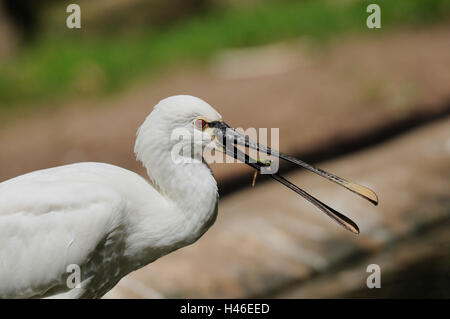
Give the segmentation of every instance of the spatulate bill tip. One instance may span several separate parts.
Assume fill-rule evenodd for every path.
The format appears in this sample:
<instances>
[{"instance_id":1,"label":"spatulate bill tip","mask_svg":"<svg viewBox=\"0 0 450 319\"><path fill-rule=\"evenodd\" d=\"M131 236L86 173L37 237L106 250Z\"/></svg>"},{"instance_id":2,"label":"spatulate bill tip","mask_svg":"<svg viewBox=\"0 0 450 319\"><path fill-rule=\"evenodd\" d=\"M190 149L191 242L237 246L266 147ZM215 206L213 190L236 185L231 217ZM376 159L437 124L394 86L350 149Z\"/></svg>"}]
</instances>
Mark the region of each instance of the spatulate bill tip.
<instances>
[{"instance_id":1,"label":"spatulate bill tip","mask_svg":"<svg viewBox=\"0 0 450 319\"><path fill-rule=\"evenodd\" d=\"M360 231L358 225L354 222L348 219L343 223L341 223L342 226L349 231L357 235L361 234L360 233Z\"/></svg>"},{"instance_id":2,"label":"spatulate bill tip","mask_svg":"<svg viewBox=\"0 0 450 319\"><path fill-rule=\"evenodd\" d=\"M370 189L366 187L353 182L346 182L345 185L347 188L361 196L376 206L378 205L378 197L375 192Z\"/></svg>"},{"instance_id":3,"label":"spatulate bill tip","mask_svg":"<svg viewBox=\"0 0 450 319\"><path fill-rule=\"evenodd\" d=\"M361 234L360 233L360 231L358 227L357 226L348 230L352 231L351 232L357 235Z\"/></svg>"}]
</instances>

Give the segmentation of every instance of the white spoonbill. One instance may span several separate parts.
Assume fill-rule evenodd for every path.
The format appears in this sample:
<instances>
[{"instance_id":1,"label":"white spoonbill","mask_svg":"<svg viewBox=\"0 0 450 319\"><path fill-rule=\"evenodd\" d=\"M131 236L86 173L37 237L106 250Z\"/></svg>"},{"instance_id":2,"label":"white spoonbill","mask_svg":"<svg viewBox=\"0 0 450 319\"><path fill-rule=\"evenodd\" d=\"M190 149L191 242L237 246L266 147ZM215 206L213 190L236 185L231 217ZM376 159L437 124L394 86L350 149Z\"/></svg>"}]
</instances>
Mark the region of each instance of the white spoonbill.
<instances>
[{"instance_id":1,"label":"white spoonbill","mask_svg":"<svg viewBox=\"0 0 450 319\"><path fill-rule=\"evenodd\" d=\"M209 104L196 97L181 95L167 98L159 102L138 130L134 153L147 169L150 181L133 172L116 166L100 163L79 163L32 172L0 183L0 298L99 298L115 286L120 279L129 273L175 250L193 243L214 223L217 214L218 194L216 182L205 161L173 161L172 151L175 144L180 145L180 140L173 140L171 136L174 129L183 128L193 132L194 138L181 140L182 149L201 149L212 142L215 148L248 164L257 170L269 164L254 160L241 150L237 149L236 145L257 149L261 152L284 159L306 168L355 192L376 204L378 198L371 190L323 171L250 140L229 127ZM304 197L350 231L358 233L358 228L354 222L327 206L277 174L272 177ZM77 265L80 270L81 284L73 289L67 283L69 265Z\"/></svg>"}]
</instances>

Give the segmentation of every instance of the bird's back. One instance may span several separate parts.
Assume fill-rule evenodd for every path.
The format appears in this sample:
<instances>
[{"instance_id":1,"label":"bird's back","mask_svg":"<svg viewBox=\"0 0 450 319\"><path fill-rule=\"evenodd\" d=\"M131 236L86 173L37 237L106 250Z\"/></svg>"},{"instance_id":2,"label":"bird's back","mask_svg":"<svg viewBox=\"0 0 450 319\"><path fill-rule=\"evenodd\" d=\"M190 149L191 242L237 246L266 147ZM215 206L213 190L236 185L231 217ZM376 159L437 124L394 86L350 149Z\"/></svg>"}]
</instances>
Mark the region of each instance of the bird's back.
<instances>
[{"instance_id":1,"label":"bird's back","mask_svg":"<svg viewBox=\"0 0 450 319\"><path fill-rule=\"evenodd\" d=\"M0 183L0 297L19 298L26 298L68 294L71 296L99 297L120 279L123 274L129 272L128 265L123 260L127 223L123 220L130 211L129 202L139 205L138 198L160 196L143 178L134 173L115 166L97 163L80 163L34 172ZM74 272L74 267L80 267L82 279L88 289L69 289L66 281L69 275ZM105 278L93 275L105 272ZM95 285L89 285L89 281L95 281Z\"/></svg>"}]
</instances>

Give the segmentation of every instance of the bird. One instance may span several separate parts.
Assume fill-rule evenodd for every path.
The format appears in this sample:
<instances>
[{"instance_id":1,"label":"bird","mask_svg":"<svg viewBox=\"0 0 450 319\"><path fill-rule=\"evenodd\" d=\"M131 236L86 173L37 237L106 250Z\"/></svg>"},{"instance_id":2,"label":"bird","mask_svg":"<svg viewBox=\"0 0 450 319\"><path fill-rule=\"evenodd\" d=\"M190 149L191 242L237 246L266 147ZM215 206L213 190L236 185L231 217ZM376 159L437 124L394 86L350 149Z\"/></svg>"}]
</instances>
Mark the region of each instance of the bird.
<instances>
[{"instance_id":1,"label":"bird","mask_svg":"<svg viewBox=\"0 0 450 319\"><path fill-rule=\"evenodd\" d=\"M137 131L134 151L137 159L146 168L148 179L127 169L105 163L85 162L34 171L0 183L0 298L101 298L129 273L149 264L161 257L197 241L215 222L218 212L218 187L211 170L202 155L202 150L208 146L244 162L259 172L272 163L250 157L244 150L252 148L269 156L284 159L314 172L343 186L376 204L379 200L373 191L363 186L350 182L251 140L224 122L220 114L204 100L190 95L176 95L164 99L157 103ZM359 234L358 226L352 221L291 183L274 171L268 175L305 198L347 229ZM175 129L181 129L192 133L191 138L177 139L171 138ZM69 277L76 272L69 271L74 264L79 271L79 281L76 286L70 285ZM175 145L179 150L174 152Z\"/></svg>"}]
</instances>

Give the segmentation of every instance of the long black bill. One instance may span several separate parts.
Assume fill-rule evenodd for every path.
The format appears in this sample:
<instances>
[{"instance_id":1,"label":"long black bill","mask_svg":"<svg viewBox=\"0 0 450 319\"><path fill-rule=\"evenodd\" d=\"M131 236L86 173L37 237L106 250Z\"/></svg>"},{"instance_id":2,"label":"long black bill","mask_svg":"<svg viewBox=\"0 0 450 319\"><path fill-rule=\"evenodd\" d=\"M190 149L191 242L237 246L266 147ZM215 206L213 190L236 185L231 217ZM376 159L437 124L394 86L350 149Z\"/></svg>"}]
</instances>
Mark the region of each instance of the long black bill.
<instances>
[{"instance_id":1,"label":"long black bill","mask_svg":"<svg viewBox=\"0 0 450 319\"><path fill-rule=\"evenodd\" d=\"M378 204L378 199L376 194L371 190L358 184L346 180L327 172L317 168L293 157L281 153L268 147L252 141L245 136L237 132L224 122L220 121L209 123L209 126L215 128L214 132L218 142L223 148L227 155L231 156L247 164L260 172L262 167L266 165L251 158L244 152L238 149L235 145L240 145L251 148L269 155L281 158L295 164L305 168L340 185L361 196L376 205ZM274 173L269 175L274 179L286 186L312 203L334 220L351 232L358 234L360 229L352 220L328 206L290 182L278 174Z\"/></svg>"}]
</instances>

